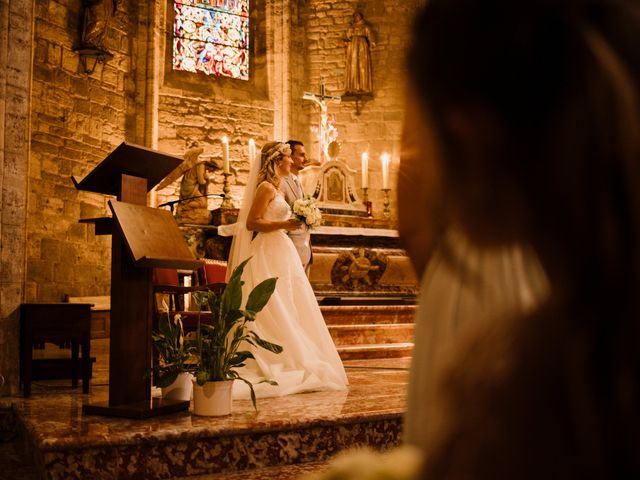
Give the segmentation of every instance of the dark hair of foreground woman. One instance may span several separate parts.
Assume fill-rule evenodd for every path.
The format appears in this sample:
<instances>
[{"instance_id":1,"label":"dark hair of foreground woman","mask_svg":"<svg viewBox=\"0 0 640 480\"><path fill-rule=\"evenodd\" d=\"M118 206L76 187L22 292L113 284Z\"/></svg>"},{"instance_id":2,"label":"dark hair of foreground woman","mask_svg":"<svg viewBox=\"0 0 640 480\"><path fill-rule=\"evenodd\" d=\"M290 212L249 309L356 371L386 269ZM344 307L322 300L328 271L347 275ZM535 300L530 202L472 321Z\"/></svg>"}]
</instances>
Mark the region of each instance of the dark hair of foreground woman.
<instances>
[{"instance_id":1,"label":"dark hair of foreground woman","mask_svg":"<svg viewBox=\"0 0 640 480\"><path fill-rule=\"evenodd\" d=\"M447 207L454 221L477 246L501 246L514 241L533 245L550 281L550 297L536 313L479 335L466 344L442 384L447 420L430 445L424 475L428 479L640 478L640 3L634 0L567 1L563 0L430 0L416 23L409 63L413 91L418 95L422 109L430 115L443 148L442 166Z\"/></svg>"}]
</instances>

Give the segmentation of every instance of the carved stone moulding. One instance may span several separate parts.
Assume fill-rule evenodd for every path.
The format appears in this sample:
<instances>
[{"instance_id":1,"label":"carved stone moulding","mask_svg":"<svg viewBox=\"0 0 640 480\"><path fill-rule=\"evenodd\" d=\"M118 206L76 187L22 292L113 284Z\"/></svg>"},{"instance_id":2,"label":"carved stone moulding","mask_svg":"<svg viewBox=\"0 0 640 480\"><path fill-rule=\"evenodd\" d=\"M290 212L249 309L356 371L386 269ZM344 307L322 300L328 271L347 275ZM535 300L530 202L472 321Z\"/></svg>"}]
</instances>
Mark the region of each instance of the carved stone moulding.
<instances>
[{"instance_id":1,"label":"carved stone moulding","mask_svg":"<svg viewBox=\"0 0 640 480\"><path fill-rule=\"evenodd\" d=\"M317 296L358 296L381 297L416 297L419 288L418 281L414 273L409 259L403 250L390 248L354 247L313 247L313 263L311 270L310 281Z\"/></svg>"}]
</instances>

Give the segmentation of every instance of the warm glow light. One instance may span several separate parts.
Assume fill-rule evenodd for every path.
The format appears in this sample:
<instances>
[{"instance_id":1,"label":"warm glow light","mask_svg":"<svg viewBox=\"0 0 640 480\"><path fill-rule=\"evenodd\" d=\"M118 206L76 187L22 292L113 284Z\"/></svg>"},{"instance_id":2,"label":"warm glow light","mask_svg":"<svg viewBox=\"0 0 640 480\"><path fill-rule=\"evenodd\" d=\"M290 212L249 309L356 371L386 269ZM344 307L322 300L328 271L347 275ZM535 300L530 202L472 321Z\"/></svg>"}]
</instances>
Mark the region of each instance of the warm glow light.
<instances>
[{"instance_id":1,"label":"warm glow light","mask_svg":"<svg viewBox=\"0 0 640 480\"><path fill-rule=\"evenodd\" d=\"M250 165L252 165L255 159L255 142L253 138L249 138L249 161Z\"/></svg>"},{"instance_id":2,"label":"warm glow light","mask_svg":"<svg viewBox=\"0 0 640 480\"><path fill-rule=\"evenodd\" d=\"M383 153L380 157L382 169L382 189L389 189L389 166L391 158L389 154Z\"/></svg>"},{"instance_id":3,"label":"warm glow light","mask_svg":"<svg viewBox=\"0 0 640 480\"><path fill-rule=\"evenodd\" d=\"M229 144L228 139L225 135L223 138L222 136L223 152L223 172L226 173L230 173L229 156Z\"/></svg>"},{"instance_id":4,"label":"warm glow light","mask_svg":"<svg viewBox=\"0 0 640 480\"><path fill-rule=\"evenodd\" d=\"M368 188L368 152L363 152L361 157L362 161L362 188Z\"/></svg>"}]
</instances>

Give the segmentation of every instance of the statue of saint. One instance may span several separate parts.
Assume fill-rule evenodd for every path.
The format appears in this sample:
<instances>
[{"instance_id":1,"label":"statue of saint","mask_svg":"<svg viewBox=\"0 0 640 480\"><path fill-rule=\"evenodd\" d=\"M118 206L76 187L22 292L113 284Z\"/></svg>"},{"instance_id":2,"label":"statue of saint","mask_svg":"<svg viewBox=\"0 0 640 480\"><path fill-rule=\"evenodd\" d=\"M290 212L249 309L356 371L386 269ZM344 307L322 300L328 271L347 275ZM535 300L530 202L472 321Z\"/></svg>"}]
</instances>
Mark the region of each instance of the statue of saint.
<instances>
[{"instance_id":1,"label":"statue of saint","mask_svg":"<svg viewBox=\"0 0 640 480\"><path fill-rule=\"evenodd\" d=\"M369 26L365 23L363 15L359 12L353 13L353 23L347 32L345 40L347 44L346 75L346 81L345 94L370 94L373 92L372 81L372 71L370 50L375 48L375 43Z\"/></svg>"},{"instance_id":2,"label":"statue of saint","mask_svg":"<svg viewBox=\"0 0 640 480\"><path fill-rule=\"evenodd\" d=\"M212 180L212 171L221 170L221 161L217 159L199 159L204 150L196 142L192 142L184 155L184 161L160 182L156 189L161 190L171 185L180 178L179 199L176 210L176 220L181 224L208 225L211 220L211 213L208 208L207 187Z\"/></svg>"},{"instance_id":3,"label":"statue of saint","mask_svg":"<svg viewBox=\"0 0 640 480\"><path fill-rule=\"evenodd\" d=\"M83 0L84 10L84 17L81 44L83 48L94 48L100 50L105 50L105 40L109 25L113 16L116 12L119 4L122 0Z\"/></svg>"},{"instance_id":4,"label":"statue of saint","mask_svg":"<svg viewBox=\"0 0 640 480\"><path fill-rule=\"evenodd\" d=\"M181 224L190 224L205 225L211 223L211 214L208 208L207 191L207 186L211 179L207 174L206 167L215 168L219 166L208 160L200 160L199 157L205 149L194 144L184 153L184 167L188 168L185 172L180 183L179 198L180 202L177 204L176 215L176 220Z\"/></svg>"}]
</instances>

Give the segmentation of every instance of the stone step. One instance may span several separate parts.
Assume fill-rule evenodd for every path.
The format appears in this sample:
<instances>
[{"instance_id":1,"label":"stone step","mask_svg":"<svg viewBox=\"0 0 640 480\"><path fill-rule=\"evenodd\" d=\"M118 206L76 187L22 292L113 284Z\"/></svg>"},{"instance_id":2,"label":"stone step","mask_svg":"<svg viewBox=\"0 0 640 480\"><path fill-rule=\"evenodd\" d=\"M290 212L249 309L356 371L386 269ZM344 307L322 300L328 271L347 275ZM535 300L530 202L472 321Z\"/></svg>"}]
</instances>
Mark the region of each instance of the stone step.
<instances>
[{"instance_id":1,"label":"stone step","mask_svg":"<svg viewBox=\"0 0 640 480\"><path fill-rule=\"evenodd\" d=\"M336 346L347 345L388 344L408 342L413 341L414 323L399 323L397 324L369 324L347 325L329 325L328 328Z\"/></svg>"},{"instance_id":2,"label":"stone step","mask_svg":"<svg viewBox=\"0 0 640 480\"><path fill-rule=\"evenodd\" d=\"M249 428L234 428L230 417L207 418L191 416L187 413L163 416L162 420L167 426L174 425L173 432L166 426L160 432L150 425L144 435L127 434L126 430L111 434L102 440L86 444L71 437L49 444L31 438L32 448L37 451L38 469L48 479L90 478L147 479L184 478L218 479L264 479L271 478L288 479L317 470L339 451L358 446L368 446L382 450L398 445L403 416L401 412L375 413L330 418L321 416L303 421L290 420L271 423L254 424ZM255 413L246 400L246 408L241 413L234 401L234 417L257 418L264 416ZM266 399L259 399L261 409L265 409ZM114 424L114 420L106 419L105 425ZM385 395L381 395L377 402L384 402ZM287 404L281 399L274 399L282 404ZM325 395L330 403L332 397ZM146 421L135 421L140 425Z\"/></svg>"},{"instance_id":3,"label":"stone step","mask_svg":"<svg viewBox=\"0 0 640 480\"><path fill-rule=\"evenodd\" d=\"M413 343L406 342L402 343L381 344L361 345L347 345L337 346L338 352L342 360L365 359L390 358L408 357L412 354Z\"/></svg>"},{"instance_id":4,"label":"stone step","mask_svg":"<svg viewBox=\"0 0 640 480\"><path fill-rule=\"evenodd\" d=\"M364 445L383 450L398 444L404 412L407 370L381 360L362 360L346 370L350 383L347 391L314 392L275 398L259 398L257 412L248 400L234 400L232 415L224 417L199 417L187 411L144 420L133 420L82 414L82 404L106 402L108 390L105 386L92 385L88 396L66 386L62 387L53 381L35 384L31 398L11 397L5 407L15 414L16 422L29 445L30 463L16 461L16 470L21 472L36 460L37 477L51 480L79 478L157 479L182 478L238 480L291 479L321 470L328 460L344 449ZM16 456L12 448L4 457ZM5 422L0 415L0 428ZM97 364L106 359L99 356ZM0 448L0 465L3 456Z\"/></svg>"},{"instance_id":5,"label":"stone step","mask_svg":"<svg viewBox=\"0 0 640 480\"><path fill-rule=\"evenodd\" d=\"M226 473L207 475L202 475L187 477L183 477L174 480L271 480L275 479L282 480L298 480L306 477L310 475L319 473L327 469L329 465L329 461L318 461L298 464L261 468L250 470L244 470L237 472Z\"/></svg>"},{"instance_id":6,"label":"stone step","mask_svg":"<svg viewBox=\"0 0 640 480\"><path fill-rule=\"evenodd\" d=\"M365 305L355 306L350 305L346 306L320 306L321 311L327 325L345 325L368 324L384 324L413 323L416 309L416 305Z\"/></svg>"}]
</instances>

